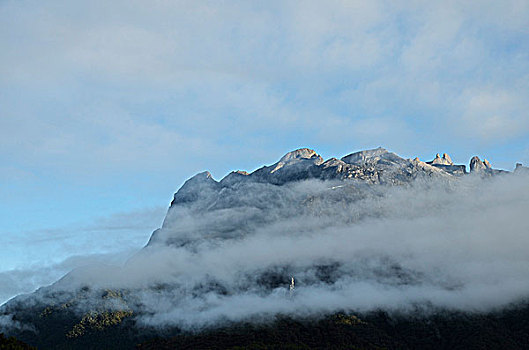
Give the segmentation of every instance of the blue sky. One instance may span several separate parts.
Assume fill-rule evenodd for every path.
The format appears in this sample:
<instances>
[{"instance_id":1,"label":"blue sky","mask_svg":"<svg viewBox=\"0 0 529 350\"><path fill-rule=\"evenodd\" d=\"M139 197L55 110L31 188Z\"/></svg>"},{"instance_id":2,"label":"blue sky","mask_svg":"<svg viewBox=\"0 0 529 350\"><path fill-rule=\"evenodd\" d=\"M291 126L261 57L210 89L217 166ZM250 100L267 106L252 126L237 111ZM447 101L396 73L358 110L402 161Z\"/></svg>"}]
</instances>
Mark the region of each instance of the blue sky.
<instances>
[{"instance_id":1,"label":"blue sky","mask_svg":"<svg viewBox=\"0 0 529 350\"><path fill-rule=\"evenodd\" d=\"M288 150L311 146L325 158L342 156L356 150L383 146L403 156L429 160L437 153L448 152L456 162L467 164L473 154L489 159L494 166L511 170L517 161L529 164L529 3L525 1L254 1L191 1L20 1L0 0L0 245L9 249L0 252L0 271L28 270L34 265L60 264L70 257L127 251L143 245L162 219L173 194L186 179L200 171L209 170L217 180L233 169L251 170L276 161ZM64 265L62 272L75 265Z\"/></svg>"}]
</instances>

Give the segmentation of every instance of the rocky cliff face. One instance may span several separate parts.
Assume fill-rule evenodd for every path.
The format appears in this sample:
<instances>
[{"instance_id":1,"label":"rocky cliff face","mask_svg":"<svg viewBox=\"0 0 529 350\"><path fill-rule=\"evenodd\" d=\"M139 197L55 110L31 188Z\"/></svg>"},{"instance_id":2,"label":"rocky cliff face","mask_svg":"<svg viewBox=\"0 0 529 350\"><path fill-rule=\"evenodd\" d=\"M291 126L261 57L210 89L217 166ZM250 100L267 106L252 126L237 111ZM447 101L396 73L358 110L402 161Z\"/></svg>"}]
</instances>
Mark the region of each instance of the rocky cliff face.
<instances>
[{"instance_id":1,"label":"rocky cliff face","mask_svg":"<svg viewBox=\"0 0 529 350\"><path fill-rule=\"evenodd\" d=\"M444 152L442 159L439 154L440 153L437 153L435 159L430 162L428 162L428 164L443 165L453 165L453 163L449 155L445 153Z\"/></svg>"},{"instance_id":2,"label":"rocky cliff face","mask_svg":"<svg viewBox=\"0 0 529 350\"><path fill-rule=\"evenodd\" d=\"M324 181L332 183L339 188L344 186L349 189L341 192L341 200L350 200L365 195L366 187L379 185L386 186L405 185L417 180L434 179L444 181L452 181L467 174L465 165L455 165L448 154L444 153L442 158L438 153L433 161L423 162L418 159L406 159L379 146L379 148L355 152L338 159L332 158L325 160L313 150L308 148L297 149L284 155L279 161L269 166L264 166L250 173L243 171L232 172L219 181L214 180L209 172L202 172L189 179L175 194L162 228L154 232L148 245L158 244L182 245L205 237L236 237L249 232L248 223L257 224L265 224L267 217L288 216L292 208L283 204L282 199L292 195L290 188L292 184L304 181ZM502 173L493 169L488 161L480 161L478 157L473 157L470 162L471 173L486 176ZM237 218L225 214L226 209L239 208ZM216 224L215 230L204 224L210 220L214 220ZM200 217L200 220L190 220L194 217ZM308 198L299 198L300 202Z\"/></svg>"}]
</instances>

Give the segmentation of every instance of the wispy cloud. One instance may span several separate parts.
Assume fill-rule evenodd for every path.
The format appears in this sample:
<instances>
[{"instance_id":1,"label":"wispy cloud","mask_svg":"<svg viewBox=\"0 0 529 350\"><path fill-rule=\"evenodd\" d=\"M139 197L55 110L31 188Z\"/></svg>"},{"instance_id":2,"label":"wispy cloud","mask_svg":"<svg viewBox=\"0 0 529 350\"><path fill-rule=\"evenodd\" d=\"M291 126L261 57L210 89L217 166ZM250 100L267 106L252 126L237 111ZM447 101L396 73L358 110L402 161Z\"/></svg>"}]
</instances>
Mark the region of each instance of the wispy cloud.
<instances>
[{"instance_id":1,"label":"wispy cloud","mask_svg":"<svg viewBox=\"0 0 529 350\"><path fill-rule=\"evenodd\" d=\"M19 228L39 220L38 214L64 218L95 209L82 206L70 209L83 189L87 189L86 202L111 202L113 210L127 210L150 198L165 200L184 180L196 172L208 169L219 178L235 167L250 170L274 160L276 154L305 145L321 149L332 157L357 149L382 145L410 157L432 158L435 153L449 151L454 159L467 162L470 155L486 156L495 165L510 169L517 160L528 164L529 100L529 7L525 1L443 1L417 2L351 1L246 3L106 1L78 2L1 1L0 6L0 159L1 166L0 207L3 226ZM99 233L89 233L102 240L88 242L83 235L88 228L73 227L69 230L33 232L21 236L34 256L41 252L77 254L75 238L95 251L116 249ZM39 248L30 243L61 237L67 242L59 248L49 245ZM10 258L21 251L10 246Z\"/></svg>"},{"instance_id":2,"label":"wispy cloud","mask_svg":"<svg viewBox=\"0 0 529 350\"><path fill-rule=\"evenodd\" d=\"M153 230L160 226L165 213L165 208L150 208L131 212L121 212L97 219L91 222L81 222L67 227L23 232L6 232L0 238L0 246L2 246L2 264L0 268L0 304L17 294L30 292L39 287L53 283L65 274L75 268L97 263L107 263L118 264L123 262L139 249L146 244Z\"/></svg>"},{"instance_id":3,"label":"wispy cloud","mask_svg":"<svg viewBox=\"0 0 529 350\"><path fill-rule=\"evenodd\" d=\"M263 5L236 3L229 4L164 2L146 5L140 2L83 4L66 2L39 3L23 1L2 3L2 82L7 92L3 99L2 147L15 157L40 162L40 166L53 159L56 166L74 165L73 169L95 168L104 173L115 168L136 169L164 164L165 170L175 169L165 160L177 151L188 162L215 149L226 154L242 142L250 148L269 147L271 155L290 146L282 139L299 135L298 143L317 144L322 142L317 133L324 126L332 133L340 133L342 124L356 124L364 120L393 120L409 129L407 138L389 133L384 135L385 145L397 144L404 153L425 144L420 134L442 129L444 135L433 132L428 148L445 143L448 135L463 152L474 151L473 142L480 142L482 150L527 134L526 102L529 91L526 83L529 72L527 34L529 11L523 2L510 1L498 7L495 3L471 2L396 3L370 2L273 2ZM344 145L326 138L325 143L337 150ZM212 153L207 160L216 168L218 156ZM326 125L329 116L338 121ZM480 119L480 108L488 110Z\"/></svg>"},{"instance_id":4,"label":"wispy cloud","mask_svg":"<svg viewBox=\"0 0 529 350\"><path fill-rule=\"evenodd\" d=\"M279 187L263 184L249 184L238 188L237 197L222 196L233 205L222 210L222 203L216 202L217 210L175 208L152 244L121 267L91 267L75 270L57 284L55 288L113 288L130 290L131 301L142 306L138 313L141 321L153 325L176 325L186 327L200 327L224 321L260 318L276 314L311 315L340 310L368 311L379 308L390 310L437 307L468 311L487 311L525 298L529 284L529 261L525 250L529 226L524 217L528 209L527 176L506 176L488 180L470 176L456 183L425 181L402 187L359 187L333 183L307 181ZM290 275L296 278L295 296L289 299L287 291ZM176 245L168 246L163 243L175 241ZM246 203L242 208L235 203Z\"/></svg>"}]
</instances>

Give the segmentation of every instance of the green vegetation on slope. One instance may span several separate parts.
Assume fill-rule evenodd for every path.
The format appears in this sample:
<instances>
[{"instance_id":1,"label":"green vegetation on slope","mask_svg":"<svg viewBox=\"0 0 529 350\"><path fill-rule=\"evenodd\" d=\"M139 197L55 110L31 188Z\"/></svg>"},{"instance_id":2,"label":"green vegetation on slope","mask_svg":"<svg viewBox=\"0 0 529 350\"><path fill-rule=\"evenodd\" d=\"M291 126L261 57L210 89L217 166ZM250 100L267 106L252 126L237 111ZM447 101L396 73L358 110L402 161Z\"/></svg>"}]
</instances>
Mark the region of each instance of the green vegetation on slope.
<instances>
[{"instance_id":1,"label":"green vegetation on slope","mask_svg":"<svg viewBox=\"0 0 529 350\"><path fill-rule=\"evenodd\" d=\"M85 290L75 293L51 294L48 303L31 303L23 299L9 304L2 312L13 316L13 321L29 327L12 331L12 335L25 342L43 349L131 349L136 346L140 349L334 349L511 349L527 349L529 342L529 303L523 303L501 311L486 313L466 313L443 310L401 314L389 313L380 311L362 314L337 313L318 318L297 318L278 316L268 322L254 323L248 322L230 323L219 323L216 327L194 332L185 332L174 325L162 329L146 328L136 321L143 316L130 296L119 291L105 291Z\"/></svg>"},{"instance_id":2,"label":"green vegetation on slope","mask_svg":"<svg viewBox=\"0 0 529 350\"><path fill-rule=\"evenodd\" d=\"M36 348L28 345L18 340L14 337L5 337L4 334L0 333L0 349L3 350L31 350L35 349L36 350Z\"/></svg>"}]
</instances>

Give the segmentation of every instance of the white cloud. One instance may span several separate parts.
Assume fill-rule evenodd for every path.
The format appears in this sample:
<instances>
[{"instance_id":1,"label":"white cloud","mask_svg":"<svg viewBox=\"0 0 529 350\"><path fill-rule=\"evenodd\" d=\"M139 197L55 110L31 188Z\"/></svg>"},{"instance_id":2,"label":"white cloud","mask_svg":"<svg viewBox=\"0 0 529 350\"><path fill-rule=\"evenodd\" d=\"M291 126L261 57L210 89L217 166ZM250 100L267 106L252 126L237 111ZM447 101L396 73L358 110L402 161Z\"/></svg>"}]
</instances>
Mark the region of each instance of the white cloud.
<instances>
[{"instance_id":1,"label":"white cloud","mask_svg":"<svg viewBox=\"0 0 529 350\"><path fill-rule=\"evenodd\" d=\"M96 263L122 263L136 251L146 244L152 231L160 227L166 208L147 208L128 212L118 212L105 217L97 218L90 222L81 222L64 227L52 229L44 229L21 232L4 232L0 237L3 263L0 269L0 304L17 294L31 292L41 286L51 284L68 272L76 268Z\"/></svg>"},{"instance_id":2,"label":"white cloud","mask_svg":"<svg viewBox=\"0 0 529 350\"><path fill-rule=\"evenodd\" d=\"M121 183L133 193L143 184L169 181L173 187L197 171L211 169L217 178L235 167L251 169L274 160L276 154L302 146L324 149L334 156L350 150L380 145L412 155L438 151L440 147L455 150L452 157L467 160L470 153L488 156L499 145L504 146L503 163L527 159L529 77L529 6L526 1L499 1L369 2L357 1L234 3L154 1L93 1L84 3L67 1L4 1L0 3L0 154L3 181L8 184L11 197L18 197L14 184L34 189L33 202L46 202L35 184L42 174L50 174L60 183Z\"/></svg>"},{"instance_id":3,"label":"white cloud","mask_svg":"<svg viewBox=\"0 0 529 350\"><path fill-rule=\"evenodd\" d=\"M278 313L294 315L310 315L341 310L365 311L380 308L388 310L405 310L421 305L468 311L487 311L525 298L529 284L529 261L526 253L528 222L524 219L528 204L527 177L506 176L489 179L470 176L458 182L419 181L409 186L364 188L360 193L356 186L331 190L333 183L307 181L278 187L256 183L238 188L236 203L248 203L246 208L235 206L224 209L179 213L177 207L153 244L138 254L123 267L92 267L75 271L59 282L55 288L75 288L85 284L93 288L133 289L133 301L141 300L140 321L156 325L172 324L187 327L201 327L223 321L265 317ZM288 299L287 287L292 274L297 282L294 298ZM169 238L175 238L187 245L166 246L160 243ZM264 208L259 207L263 199L276 198ZM220 199L214 195L211 199L218 207ZM222 199L230 198L226 190Z\"/></svg>"},{"instance_id":4,"label":"white cloud","mask_svg":"<svg viewBox=\"0 0 529 350\"><path fill-rule=\"evenodd\" d=\"M529 11L524 3L515 1L499 6L494 3L471 2L395 3L349 1L269 3L265 6L245 3L163 2L148 5L141 2L41 3L24 1L2 3L4 30L0 40L4 51L0 57L3 86L15 86L19 92L4 99L2 146L12 154L46 161L59 152L59 165L71 160L76 167L94 160L93 167L131 166L139 160L148 168L184 148L188 160L202 156L205 149L229 153L234 143L270 147L270 155L279 141L299 133L301 143L318 142L316 126L328 123L357 124L371 118L412 127L408 143L430 129L437 129L448 121L453 126L444 129L461 148L469 144L458 136L480 128L479 141L491 145L512 140L507 124L516 129L518 135L527 133L523 102L529 94L528 87L521 82L529 72L523 39ZM469 101L479 101L483 82L505 92L515 85L517 95L508 113L497 104L497 112L480 120L473 115ZM399 136L388 134L385 145L403 142ZM434 135L434 142L439 144L448 140ZM342 145L326 139L335 148Z\"/></svg>"},{"instance_id":5,"label":"white cloud","mask_svg":"<svg viewBox=\"0 0 529 350\"><path fill-rule=\"evenodd\" d=\"M529 104L519 91L499 89L487 86L469 91L465 91L461 97L464 108L463 120L466 124L468 128L473 130L475 134L469 136L487 141L488 140L514 138L526 134L529 130Z\"/></svg>"}]
</instances>

